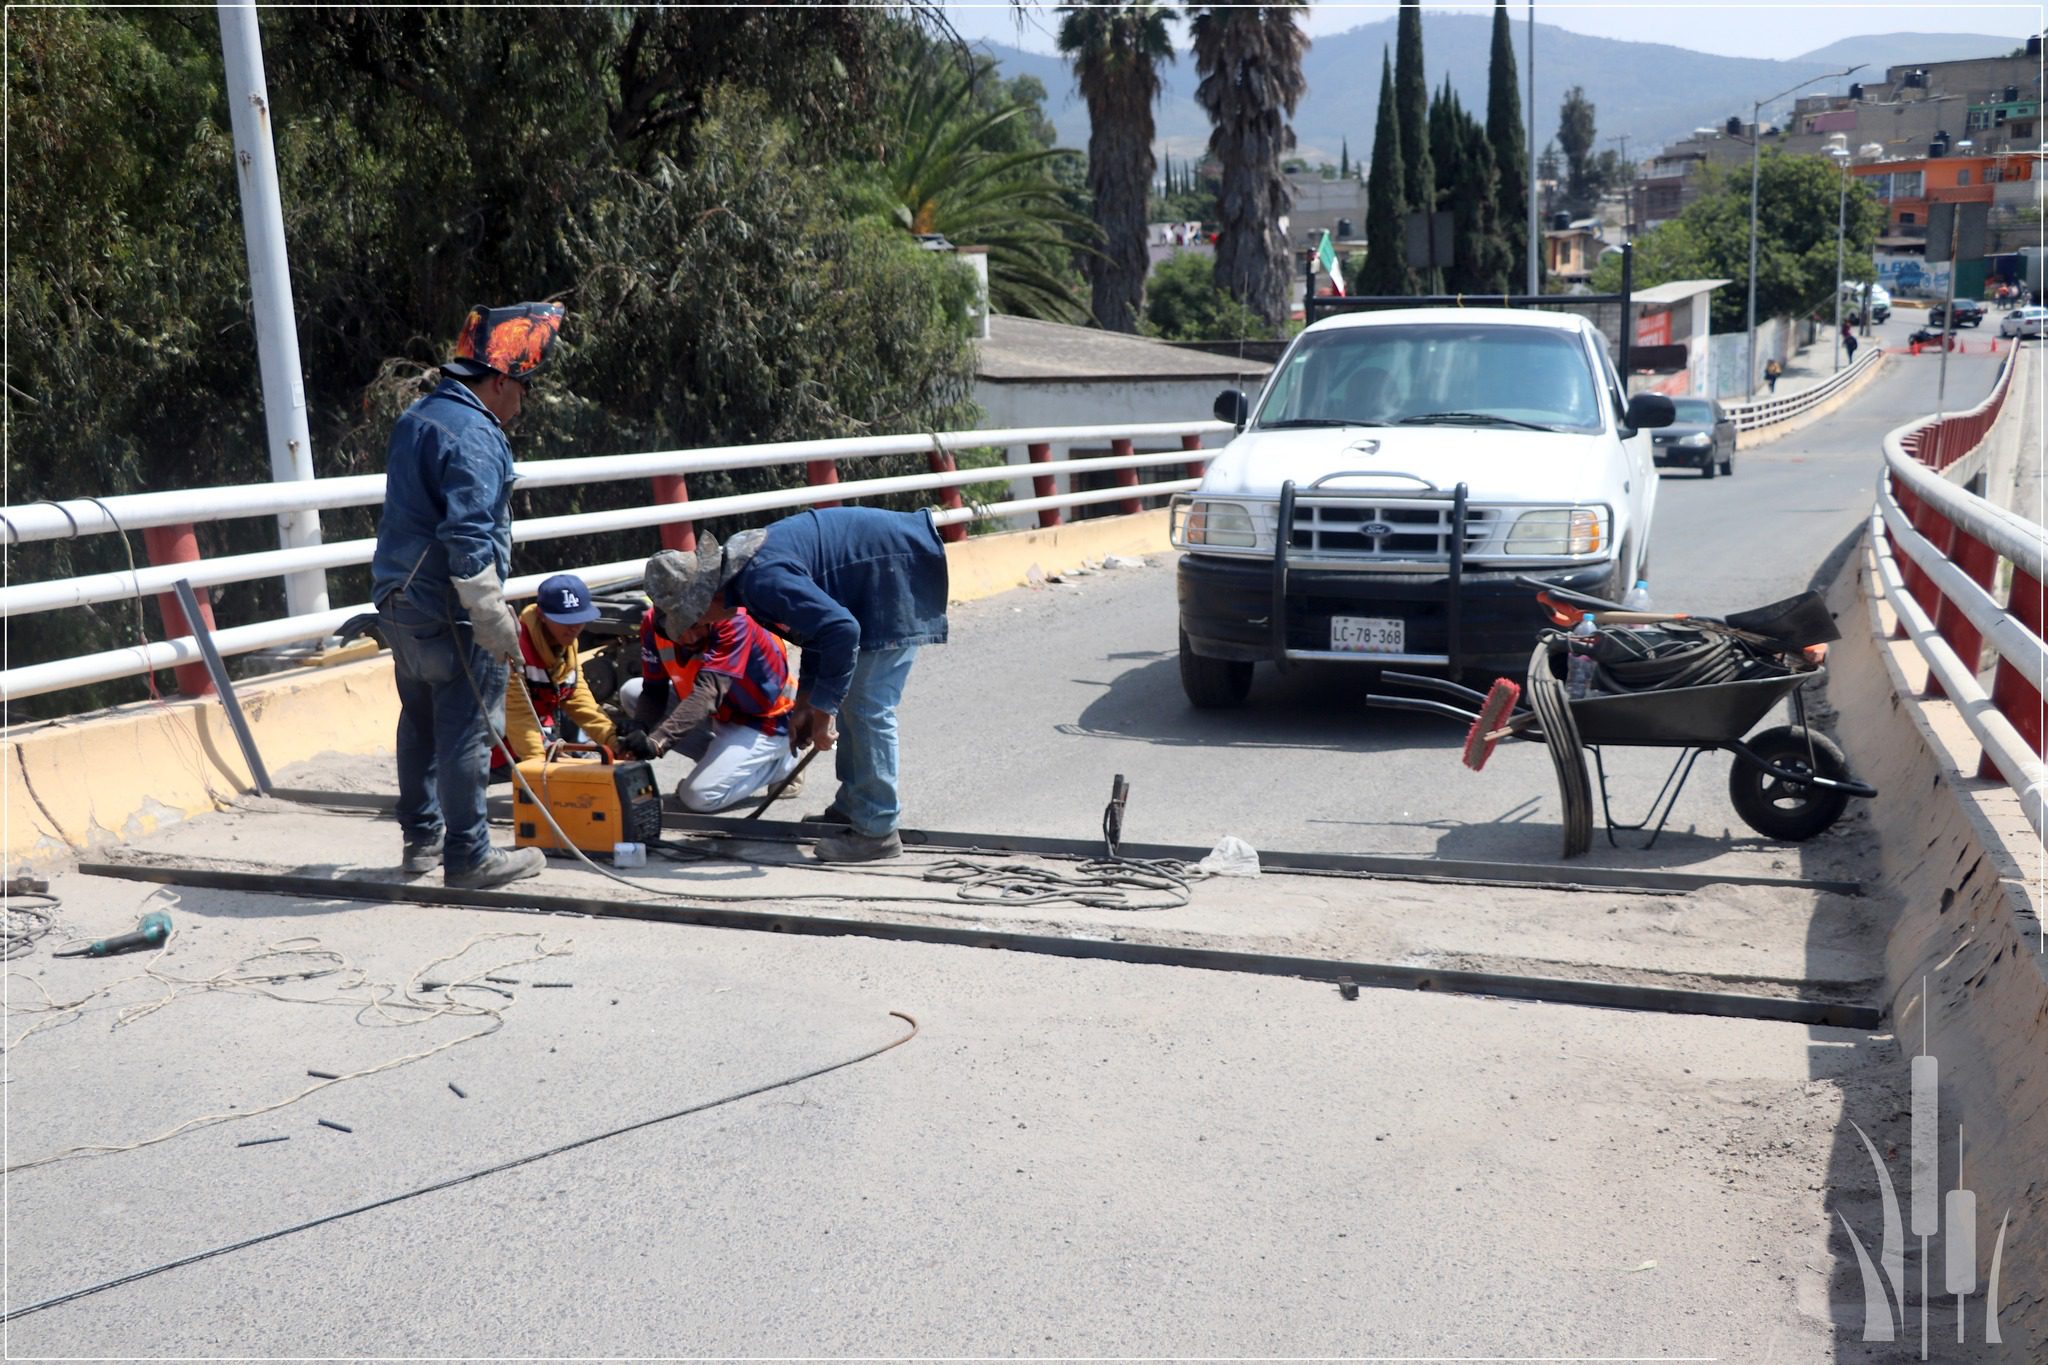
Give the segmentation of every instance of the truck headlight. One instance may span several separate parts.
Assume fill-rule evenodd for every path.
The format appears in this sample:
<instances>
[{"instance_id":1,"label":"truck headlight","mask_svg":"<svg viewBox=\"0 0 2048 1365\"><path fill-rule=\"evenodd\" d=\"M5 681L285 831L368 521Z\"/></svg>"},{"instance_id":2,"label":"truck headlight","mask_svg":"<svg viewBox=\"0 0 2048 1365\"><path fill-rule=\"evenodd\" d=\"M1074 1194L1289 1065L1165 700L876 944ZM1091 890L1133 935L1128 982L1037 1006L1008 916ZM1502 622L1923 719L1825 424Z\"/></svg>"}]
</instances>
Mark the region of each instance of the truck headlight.
<instances>
[{"instance_id":1,"label":"truck headlight","mask_svg":"<svg viewBox=\"0 0 2048 1365\"><path fill-rule=\"evenodd\" d=\"M1557 508L1528 511L1518 517L1507 541L1507 552L1515 555L1544 556L1583 555L1601 552L1607 545L1606 515L1603 510L1591 508Z\"/></svg>"},{"instance_id":2,"label":"truck headlight","mask_svg":"<svg viewBox=\"0 0 2048 1365\"><path fill-rule=\"evenodd\" d=\"M1191 504L1182 529L1186 544L1238 548L1252 548L1256 546L1258 537L1250 509L1242 505L1225 502L1198 500Z\"/></svg>"}]
</instances>

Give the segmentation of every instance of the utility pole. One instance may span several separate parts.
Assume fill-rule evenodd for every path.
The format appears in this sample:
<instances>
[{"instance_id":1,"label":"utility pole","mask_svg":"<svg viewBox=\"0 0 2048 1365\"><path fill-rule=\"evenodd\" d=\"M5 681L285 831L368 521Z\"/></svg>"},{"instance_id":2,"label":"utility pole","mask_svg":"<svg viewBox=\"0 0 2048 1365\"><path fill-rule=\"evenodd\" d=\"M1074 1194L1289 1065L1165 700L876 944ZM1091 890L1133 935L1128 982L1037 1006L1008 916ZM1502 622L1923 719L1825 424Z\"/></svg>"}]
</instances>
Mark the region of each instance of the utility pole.
<instances>
[{"instance_id":1,"label":"utility pole","mask_svg":"<svg viewBox=\"0 0 2048 1365\"><path fill-rule=\"evenodd\" d=\"M1534 0L1529 0L1529 13L1527 31L1527 65L1529 89L1527 218L1528 222L1527 293L1533 297L1540 292L1539 252L1542 248L1538 225L1538 202L1536 122L1536 86L1534 54L1535 19Z\"/></svg>"},{"instance_id":2,"label":"utility pole","mask_svg":"<svg viewBox=\"0 0 2048 1365\"><path fill-rule=\"evenodd\" d=\"M296 334L267 91L263 71L257 11L253 4L221 1L217 6L237 167L270 462L273 482L310 481L315 478L300 356ZM295 616L324 612L329 606L324 570L295 571L285 577L287 614ZM286 548L312 547L322 543L318 511L280 513L280 540Z\"/></svg>"}]
</instances>

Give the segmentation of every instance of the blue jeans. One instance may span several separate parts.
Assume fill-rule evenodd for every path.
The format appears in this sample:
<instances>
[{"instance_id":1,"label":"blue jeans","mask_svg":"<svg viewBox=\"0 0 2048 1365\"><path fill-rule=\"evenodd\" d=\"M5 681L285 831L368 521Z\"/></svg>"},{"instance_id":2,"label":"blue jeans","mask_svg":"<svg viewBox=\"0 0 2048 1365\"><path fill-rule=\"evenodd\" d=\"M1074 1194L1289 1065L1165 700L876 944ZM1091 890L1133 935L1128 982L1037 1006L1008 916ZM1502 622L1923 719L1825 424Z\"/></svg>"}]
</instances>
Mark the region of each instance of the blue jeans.
<instances>
[{"instance_id":1,"label":"blue jeans","mask_svg":"<svg viewBox=\"0 0 2048 1365\"><path fill-rule=\"evenodd\" d=\"M836 802L855 831L874 838L896 830L900 815L896 705L900 702L918 646L891 649L860 649L849 689L839 712L835 764L840 785Z\"/></svg>"},{"instance_id":2,"label":"blue jeans","mask_svg":"<svg viewBox=\"0 0 2048 1365\"><path fill-rule=\"evenodd\" d=\"M380 626L394 657L396 686L401 709L395 737L399 790L397 814L407 845L427 844L445 834L443 866L449 872L466 872L489 853L486 795L491 731L501 732L507 681L505 666L475 646L466 620L455 623L394 596L379 606ZM489 730L486 712L478 697L487 698Z\"/></svg>"}]
</instances>

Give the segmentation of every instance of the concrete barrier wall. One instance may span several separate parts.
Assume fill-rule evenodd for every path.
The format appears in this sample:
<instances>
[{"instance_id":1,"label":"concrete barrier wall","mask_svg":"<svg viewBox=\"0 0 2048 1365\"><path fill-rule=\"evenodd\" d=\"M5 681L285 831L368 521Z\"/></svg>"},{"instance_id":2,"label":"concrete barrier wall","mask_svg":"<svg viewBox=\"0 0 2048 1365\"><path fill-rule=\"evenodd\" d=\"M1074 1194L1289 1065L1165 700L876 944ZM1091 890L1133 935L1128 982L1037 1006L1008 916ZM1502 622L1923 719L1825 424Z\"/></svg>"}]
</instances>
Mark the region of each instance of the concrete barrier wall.
<instances>
[{"instance_id":1,"label":"concrete barrier wall","mask_svg":"<svg viewBox=\"0 0 2048 1365\"><path fill-rule=\"evenodd\" d=\"M2011 1213L2000 1269L1999 1315L2005 1346L1982 1346L1981 1306L1972 1310L1970 1360L2038 1363L2048 1335L2048 1022L2048 959L2042 952L2043 854L2014 793L2002 782L1977 780L1978 747L1953 704L1923 697L1926 671L1912 642L1891 640L1892 613L1874 598L1874 561L1866 542L1837 582L1830 602L1846 637L1831 648L1829 699L1841 716L1836 732L1856 772L1881 790L1870 806L1882 853L1876 879L1886 885L1893 913L1884 967L1892 1025L1904 1057L1926 1051L1938 1059L1942 1189L1974 1190L1978 1201L1976 1262L1982 1286L2003 1215ZM1893 1171L1903 1200L1909 1180L1903 1153ZM1937 1239L1934 1264L1945 1254Z\"/></svg>"},{"instance_id":2,"label":"concrete barrier wall","mask_svg":"<svg viewBox=\"0 0 2048 1365\"><path fill-rule=\"evenodd\" d=\"M49 862L148 833L166 823L215 809L255 787L219 701L178 699L127 707L75 721L43 723L0 731L5 747L0 838L7 864ZM398 712L389 654L364 659L237 683L237 694L266 767L274 771L325 753L374 753L390 749ZM953 601L975 600L1022 585L1033 564L1049 575L1110 554L1139 555L1168 550L1166 510L1097 518L1052 528L975 537L947 546Z\"/></svg>"}]
</instances>

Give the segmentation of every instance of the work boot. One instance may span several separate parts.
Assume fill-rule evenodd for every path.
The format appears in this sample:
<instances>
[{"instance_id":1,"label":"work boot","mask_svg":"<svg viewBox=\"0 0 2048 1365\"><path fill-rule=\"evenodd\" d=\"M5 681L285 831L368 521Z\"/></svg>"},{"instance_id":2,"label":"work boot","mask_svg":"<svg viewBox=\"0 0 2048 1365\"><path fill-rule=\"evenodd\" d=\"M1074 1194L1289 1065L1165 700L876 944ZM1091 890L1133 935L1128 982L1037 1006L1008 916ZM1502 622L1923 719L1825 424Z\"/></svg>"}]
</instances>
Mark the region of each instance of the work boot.
<instances>
[{"instance_id":1,"label":"work boot","mask_svg":"<svg viewBox=\"0 0 2048 1365\"><path fill-rule=\"evenodd\" d=\"M850 818L834 801L822 812L803 817L804 823L829 824L851 827Z\"/></svg>"},{"instance_id":2,"label":"work boot","mask_svg":"<svg viewBox=\"0 0 2048 1365\"><path fill-rule=\"evenodd\" d=\"M424 875L432 872L441 864L446 836L437 834L430 842L406 843L403 850L402 869L406 875Z\"/></svg>"},{"instance_id":3,"label":"work boot","mask_svg":"<svg viewBox=\"0 0 2048 1365\"><path fill-rule=\"evenodd\" d=\"M796 796L801 794L804 788L804 776L800 772L794 774L782 788L776 792L775 799L782 799Z\"/></svg>"},{"instance_id":4,"label":"work boot","mask_svg":"<svg viewBox=\"0 0 2048 1365\"><path fill-rule=\"evenodd\" d=\"M863 835L849 828L846 832L818 840L814 849L815 858L822 863L854 863L892 859L902 856L903 848L899 834L895 829L881 835Z\"/></svg>"},{"instance_id":5,"label":"work boot","mask_svg":"<svg viewBox=\"0 0 2048 1365\"><path fill-rule=\"evenodd\" d=\"M479 863L461 872L450 871L444 874L444 885L460 889L486 889L538 874L545 867L545 855L540 849L528 847L509 850L491 848Z\"/></svg>"}]
</instances>

